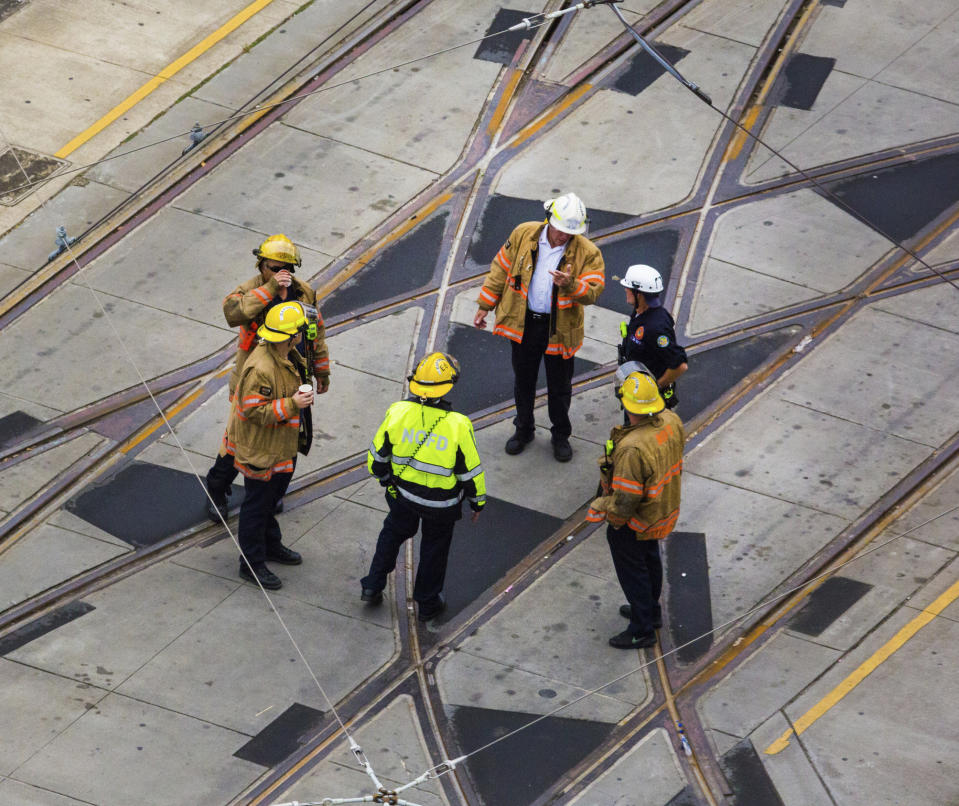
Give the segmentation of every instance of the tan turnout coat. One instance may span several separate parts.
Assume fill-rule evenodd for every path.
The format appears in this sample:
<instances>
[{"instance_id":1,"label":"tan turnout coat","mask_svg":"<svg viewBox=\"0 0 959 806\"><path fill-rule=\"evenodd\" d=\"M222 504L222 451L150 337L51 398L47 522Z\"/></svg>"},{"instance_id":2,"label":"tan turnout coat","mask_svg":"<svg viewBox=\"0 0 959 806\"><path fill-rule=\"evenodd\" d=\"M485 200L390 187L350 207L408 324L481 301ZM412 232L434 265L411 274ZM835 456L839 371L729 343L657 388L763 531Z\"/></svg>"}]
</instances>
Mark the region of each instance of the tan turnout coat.
<instances>
[{"instance_id":1,"label":"tan turnout coat","mask_svg":"<svg viewBox=\"0 0 959 806\"><path fill-rule=\"evenodd\" d=\"M546 222L527 222L516 227L495 257L479 294L478 305L481 310L495 310L494 334L505 336L515 342L522 342L526 314L528 289L532 279L539 237ZM584 333L584 306L594 303L605 287L605 268L600 250L586 237L574 234L567 244L558 268L573 273L570 282L558 289L554 288L550 318L550 340L545 353L570 358L582 347Z\"/></svg>"},{"instance_id":2,"label":"tan turnout coat","mask_svg":"<svg viewBox=\"0 0 959 806\"><path fill-rule=\"evenodd\" d=\"M293 472L298 443L300 411L292 399L301 383L298 367L305 369L303 357L293 348L287 358L280 358L266 343L253 348L244 364L232 402L224 446L226 452L233 454L236 468L247 477L266 481L278 472Z\"/></svg>"},{"instance_id":3,"label":"tan turnout coat","mask_svg":"<svg viewBox=\"0 0 959 806\"><path fill-rule=\"evenodd\" d=\"M663 539L674 529L679 514L681 477L685 436L681 420L671 410L664 411L637 424L612 428L610 438L612 449L607 442L607 456L600 460L602 481L609 494L595 498L587 512L587 520L594 522L606 521L617 528L626 524L635 532L638 539ZM612 466L607 470L602 469L604 464Z\"/></svg>"},{"instance_id":4,"label":"tan turnout coat","mask_svg":"<svg viewBox=\"0 0 959 806\"><path fill-rule=\"evenodd\" d=\"M233 290L223 301L223 313L228 324L232 327L239 327L240 331L235 364L230 377L229 388L231 396L235 391L244 363L257 343L253 333L263 322L267 306L279 292L280 287L275 278L263 282L262 274L258 274ZM314 358L313 375L318 378L328 378L330 374L329 354L325 339L325 325L318 309L318 336L314 343ZM293 287L299 295L287 297L316 307L316 293L312 288L293 276ZM241 347L245 343L249 343L248 350Z\"/></svg>"}]
</instances>

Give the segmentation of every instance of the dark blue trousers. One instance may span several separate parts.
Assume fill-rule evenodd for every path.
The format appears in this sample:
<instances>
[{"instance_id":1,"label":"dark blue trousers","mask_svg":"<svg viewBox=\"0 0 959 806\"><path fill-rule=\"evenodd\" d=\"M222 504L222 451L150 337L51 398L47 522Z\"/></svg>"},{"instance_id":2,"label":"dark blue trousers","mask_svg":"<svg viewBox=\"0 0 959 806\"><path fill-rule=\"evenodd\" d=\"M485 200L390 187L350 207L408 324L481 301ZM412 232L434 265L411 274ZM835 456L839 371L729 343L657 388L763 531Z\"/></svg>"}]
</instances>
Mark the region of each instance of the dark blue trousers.
<instances>
[{"instance_id":1,"label":"dark blue trousers","mask_svg":"<svg viewBox=\"0 0 959 806\"><path fill-rule=\"evenodd\" d=\"M549 320L533 318L527 310L522 343L511 342L512 365L514 373L514 396L516 411L514 422L516 429L530 436L535 431L534 412L535 397L540 363L545 363L547 386L547 405L553 436L569 437L572 431L569 412L571 402L574 359L553 355L546 355L549 339Z\"/></svg>"},{"instance_id":2,"label":"dark blue trousers","mask_svg":"<svg viewBox=\"0 0 959 806\"><path fill-rule=\"evenodd\" d=\"M238 472L234 465L234 458L231 454L218 455L213 465L209 470L206 477L210 490L224 493L228 491L238 474Z\"/></svg>"},{"instance_id":3,"label":"dark blue trousers","mask_svg":"<svg viewBox=\"0 0 959 806\"><path fill-rule=\"evenodd\" d=\"M414 536L422 523L422 534L418 564L414 582L413 599L427 611L438 605L443 588L455 521L451 519L435 519L422 517L400 499L395 499L387 493L386 499L390 508L378 538L368 575L361 580L361 587L379 592L385 588L388 575L394 571L398 554L405 541Z\"/></svg>"},{"instance_id":4,"label":"dark blue trousers","mask_svg":"<svg viewBox=\"0 0 959 806\"><path fill-rule=\"evenodd\" d=\"M243 552L253 567L265 565L267 545L278 545L282 538L280 528L275 516L276 506L285 493L292 478L292 473L274 473L267 482L244 477L245 497L240 509L237 538Z\"/></svg>"},{"instance_id":5,"label":"dark blue trousers","mask_svg":"<svg viewBox=\"0 0 959 806\"><path fill-rule=\"evenodd\" d=\"M653 621L661 621L661 608L659 603L662 587L662 565L659 548L659 540L638 540L634 531L625 525L618 528L607 525L607 539L617 577L633 613L628 630L634 635L648 635L654 632Z\"/></svg>"}]
</instances>

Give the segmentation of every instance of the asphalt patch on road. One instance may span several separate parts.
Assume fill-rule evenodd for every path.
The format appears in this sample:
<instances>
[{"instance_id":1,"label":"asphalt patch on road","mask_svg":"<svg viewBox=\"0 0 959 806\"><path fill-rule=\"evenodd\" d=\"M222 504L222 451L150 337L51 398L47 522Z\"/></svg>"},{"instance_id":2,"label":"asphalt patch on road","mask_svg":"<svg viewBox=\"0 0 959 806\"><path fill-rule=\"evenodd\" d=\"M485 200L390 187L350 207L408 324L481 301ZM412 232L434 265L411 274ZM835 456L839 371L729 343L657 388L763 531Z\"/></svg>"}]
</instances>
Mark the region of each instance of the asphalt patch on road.
<instances>
[{"instance_id":1,"label":"asphalt patch on road","mask_svg":"<svg viewBox=\"0 0 959 806\"><path fill-rule=\"evenodd\" d=\"M467 325L451 324L444 349L459 361L461 369L460 377L450 394L445 396L452 404L454 409L466 415L497 405L513 404L512 342L507 338L493 335L490 329L483 331ZM598 364L574 357L574 377L595 369ZM545 368L541 362L537 383L537 390L546 390ZM548 427L548 420L539 423Z\"/></svg>"},{"instance_id":2,"label":"asphalt patch on road","mask_svg":"<svg viewBox=\"0 0 959 806\"><path fill-rule=\"evenodd\" d=\"M835 58L830 58L798 53L791 56L780 78L776 93L779 105L800 110L811 110L823 86L834 68L836 62Z\"/></svg>"},{"instance_id":3,"label":"asphalt patch on road","mask_svg":"<svg viewBox=\"0 0 959 806\"><path fill-rule=\"evenodd\" d=\"M828 579L819 587L811 593L804 604L790 619L788 623L789 629L814 637L818 636L824 631L865 595L873 586L858 580L837 576Z\"/></svg>"},{"instance_id":4,"label":"asphalt patch on road","mask_svg":"<svg viewBox=\"0 0 959 806\"><path fill-rule=\"evenodd\" d=\"M69 163L44 154L19 147L0 148L0 205L12 206L35 191L45 179L53 175L61 167ZM0 20L4 19L3 6L0 4ZM25 175L30 176L29 183Z\"/></svg>"},{"instance_id":5,"label":"asphalt patch on road","mask_svg":"<svg viewBox=\"0 0 959 806\"><path fill-rule=\"evenodd\" d=\"M82 601L74 601L55 609L51 612L0 638L0 656L4 656L48 633L94 610L94 606Z\"/></svg>"},{"instance_id":6,"label":"asphalt patch on road","mask_svg":"<svg viewBox=\"0 0 959 806\"><path fill-rule=\"evenodd\" d=\"M612 89L635 97L648 87L667 71L653 57L643 50L632 57L626 70L617 77L613 83ZM673 67L690 52L682 48L661 43L653 43L653 48Z\"/></svg>"},{"instance_id":7,"label":"asphalt patch on road","mask_svg":"<svg viewBox=\"0 0 959 806\"><path fill-rule=\"evenodd\" d=\"M672 644L677 647L676 658L682 664L691 664L707 653L712 645L713 622L705 534L674 531L665 541L665 566L667 589L665 621Z\"/></svg>"},{"instance_id":8,"label":"asphalt patch on road","mask_svg":"<svg viewBox=\"0 0 959 806\"><path fill-rule=\"evenodd\" d=\"M595 304L613 310L621 312L628 317L632 312L632 305L626 301L624 289L614 277L623 278L629 265L640 264L650 265L662 275L664 289L668 289L680 235L677 229L661 229L659 230L645 230L630 237L610 242L604 241L601 246L606 272L606 285Z\"/></svg>"},{"instance_id":9,"label":"asphalt patch on road","mask_svg":"<svg viewBox=\"0 0 959 806\"><path fill-rule=\"evenodd\" d=\"M457 523L450 552L444 590L448 609L437 621L441 623L450 619L477 600L483 592L492 586L562 525L562 519L495 498L489 498L476 524L470 521L471 512L467 505L463 506L464 517ZM416 554L419 554L419 535L416 539Z\"/></svg>"},{"instance_id":10,"label":"asphalt patch on road","mask_svg":"<svg viewBox=\"0 0 959 806\"><path fill-rule=\"evenodd\" d=\"M472 58L507 65L511 63L516 52L522 42L531 38L532 30L507 31L513 26L523 21L524 17L535 17L539 12L521 11L512 9L500 8L496 13L490 25L484 33L484 37L489 37L482 41L474 54Z\"/></svg>"},{"instance_id":11,"label":"asphalt patch on road","mask_svg":"<svg viewBox=\"0 0 959 806\"><path fill-rule=\"evenodd\" d=\"M687 786L682 790L673 798L664 806L701 806L701 802L693 790L691 786Z\"/></svg>"},{"instance_id":12,"label":"asphalt patch on road","mask_svg":"<svg viewBox=\"0 0 959 806\"><path fill-rule=\"evenodd\" d=\"M690 356L688 361L689 369L677 383L676 392L679 403L675 411L683 421L687 422L716 401L766 361L779 354L798 334L798 326L791 326L756 335Z\"/></svg>"},{"instance_id":13,"label":"asphalt patch on road","mask_svg":"<svg viewBox=\"0 0 959 806\"><path fill-rule=\"evenodd\" d=\"M387 247L364 267L320 302L320 308L325 319L346 315L396 297L408 295L428 285L436 270L449 213L446 209L431 216L393 244Z\"/></svg>"},{"instance_id":14,"label":"asphalt patch on road","mask_svg":"<svg viewBox=\"0 0 959 806\"><path fill-rule=\"evenodd\" d=\"M843 180L822 184L851 208L861 221L899 242L913 237L959 201L959 152L927 157L882 170L868 169L865 173ZM839 206L834 198L826 196L829 201Z\"/></svg>"},{"instance_id":15,"label":"asphalt patch on road","mask_svg":"<svg viewBox=\"0 0 959 806\"><path fill-rule=\"evenodd\" d=\"M324 712L298 703L294 703L232 755L237 758L268 768L276 766L304 745L317 734L324 721Z\"/></svg>"},{"instance_id":16,"label":"asphalt patch on road","mask_svg":"<svg viewBox=\"0 0 959 806\"><path fill-rule=\"evenodd\" d=\"M204 489L193 474L138 461L133 461L108 478L88 488L67 502L66 509L91 524L137 548L147 547L208 519ZM240 505L243 495L242 488L235 484L229 500L231 511Z\"/></svg>"},{"instance_id":17,"label":"asphalt patch on road","mask_svg":"<svg viewBox=\"0 0 959 806\"><path fill-rule=\"evenodd\" d=\"M746 738L741 741L721 757L720 764L733 792L732 806L785 806L759 757L750 739Z\"/></svg>"},{"instance_id":18,"label":"asphalt patch on road","mask_svg":"<svg viewBox=\"0 0 959 806\"><path fill-rule=\"evenodd\" d=\"M542 718L535 714L462 706L450 706L450 726L458 747L464 752L476 749L519 728L525 729L469 758L464 766L476 792L485 806L527 806L608 738L614 726L606 723L549 716Z\"/></svg>"},{"instance_id":19,"label":"asphalt patch on road","mask_svg":"<svg viewBox=\"0 0 959 806\"><path fill-rule=\"evenodd\" d=\"M0 418L0 447L12 445L21 440L34 428L42 423L42 421L22 411L17 410Z\"/></svg>"},{"instance_id":20,"label":"asphalt patch on road","mask_svg":"<svg viewBox=\"0 0 959 806\"><path fill-rule=\"evenodd\" d=\"M507 240L510 234L518 224L529 221L545 221L546 215L544 205L546 199L536 200L493 194L487 200L468 249L465 264L457 275L472 276L481 270L485 271L494 257ZM587 197L582 201L586 204L589 223L589 231L594 232L615 226L634 217L634 215L591 208ZM557 197L573 189L565 188L556 193Z\"/></svg>"}]
</instances>

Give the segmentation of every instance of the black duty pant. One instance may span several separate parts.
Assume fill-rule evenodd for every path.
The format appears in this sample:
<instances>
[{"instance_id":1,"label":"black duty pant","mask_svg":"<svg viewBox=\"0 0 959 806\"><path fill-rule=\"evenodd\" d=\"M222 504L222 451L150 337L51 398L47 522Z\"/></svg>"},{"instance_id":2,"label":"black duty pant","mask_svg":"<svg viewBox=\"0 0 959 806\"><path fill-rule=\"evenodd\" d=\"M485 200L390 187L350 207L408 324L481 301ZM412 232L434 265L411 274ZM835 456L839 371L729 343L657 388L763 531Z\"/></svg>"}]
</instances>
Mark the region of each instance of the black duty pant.
<instances>
[{"instance_id":1,"label":"black duty pant","mask_svg":"<svg viewBox=\"0 0 959 806\"><path fill-rule=\"evenodd\" d=\"M422 520L422 536L412 598L422 607L431 608L439 603L439 596L443 588L455 520L423 518L400 499L395 499L387 492L386 499L390 509L385 519L378 538L368 575L361 580L361 587L380 592L386 585L388 575L394 570L399 551L405 541L414 536Z\"/></svg>"},{"instance_id":2,"label":"black duty pant","mask_svg":"<svg viewBox=\"0 0 959 806\"><path fill-rule=\"evenodd\" d=\"M512 363L514 374L514 392L516 415L513 422L518 431L532 436L535 426L533 413L539 367L542 359L545 363L548 399L548 413L552 424L551 431L554 436L568 437L572 434L569 412L571 400L574 359L545 354L549 341L549 315L535 315L527 309L522 343L512 342Z\"/></svg>"},{"instance_id":3,"label":"black duty pant","mask_svg":"<svg viewBox=\"0 0 959 806\"><path fill-rule=\"evenodd\" d=\"M659 602L662 586L662 566L658 540L638 540L634 531L625 525L618 528L607 525L607 538L618 579L632 611L629 632L634 635L647 635L654 632L653 622L661 620L661 610Z\"/></svg>"},{"instance_id":4,"label":"black duty pant","mask_svg":"<svg viewBox=\"0 0 959 806\"><path fill-rule=\"evenodd\" d=\"M244 478L245 497L240 509L237 539L241 549L253 567L262 566L266 561L266 546L280 544L282 536L279 525L275 517L276 504L283 497L292 478L292 473L276 473L267 481L254 480L248 477Z\"/></svg>"},{"instance_id":5,"label":"black duty pant","mask_svg":"<svg viewBox=\"0 0 959 806\"><path fill-rule=\"evenodd\" d=\"M213 465L208 472L206 478L210 490L216 492L227 492L236 478L238 472L234 465L234 457L228 453L223 455L218 455Z\"/></svg>"}]
</instances>

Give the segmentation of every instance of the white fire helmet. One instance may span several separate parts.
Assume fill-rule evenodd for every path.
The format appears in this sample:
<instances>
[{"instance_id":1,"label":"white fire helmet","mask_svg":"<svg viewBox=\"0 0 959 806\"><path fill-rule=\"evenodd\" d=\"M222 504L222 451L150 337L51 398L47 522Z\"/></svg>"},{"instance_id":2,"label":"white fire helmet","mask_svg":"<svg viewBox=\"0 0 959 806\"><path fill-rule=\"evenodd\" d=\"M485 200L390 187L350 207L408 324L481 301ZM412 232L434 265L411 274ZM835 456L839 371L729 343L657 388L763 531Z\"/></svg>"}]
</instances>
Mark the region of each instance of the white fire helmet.
<instances>
[{"instance_id":1,"label":"white fire helmet","mask_svg":"<svg viewBox=\"0 0 959 806\"><path fill-rule=\"evenodd\" d=\"M628 267L624 276L620 281L621 285L644 294L657 295L661 293L664 287L661 275L655 268L642 264L636 264Z\"/></svg>"},{"instance_id":2,"label":"white fire helmet","mask_svg":"<svg viewBox=\"0 0 959 806\"><path fill-rule=\"evenodd\" d=\"M588 221L585 205L579 197L571 192L557 198L544 201L544 207L548 214L548 223L556 229L565 233L576 235L586 233Z\"/></svg>"}]
</instances>

